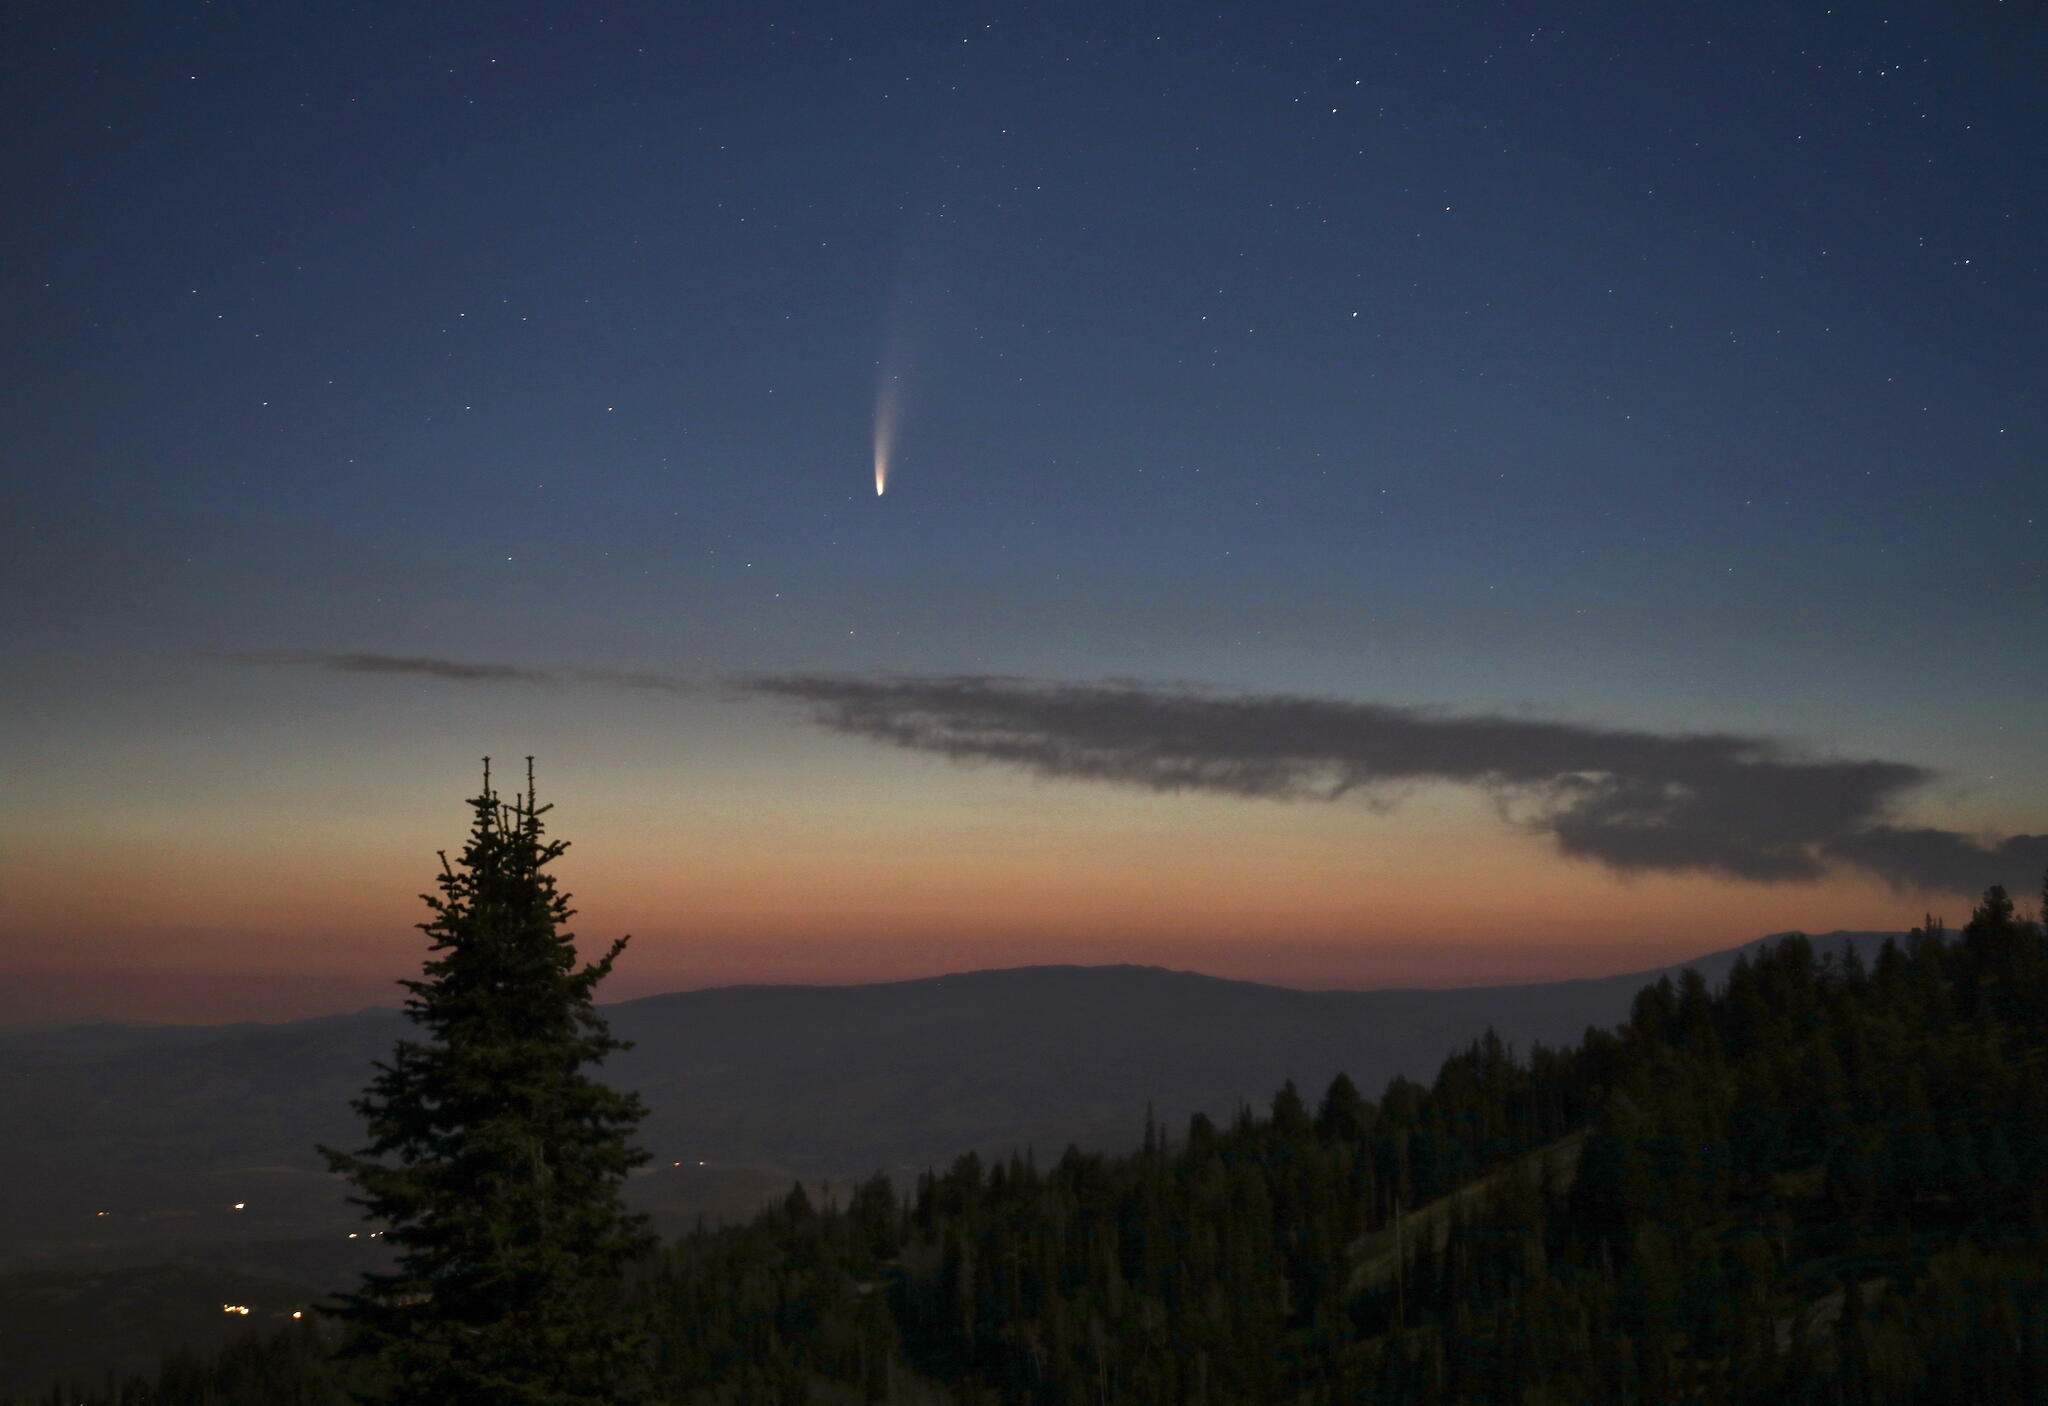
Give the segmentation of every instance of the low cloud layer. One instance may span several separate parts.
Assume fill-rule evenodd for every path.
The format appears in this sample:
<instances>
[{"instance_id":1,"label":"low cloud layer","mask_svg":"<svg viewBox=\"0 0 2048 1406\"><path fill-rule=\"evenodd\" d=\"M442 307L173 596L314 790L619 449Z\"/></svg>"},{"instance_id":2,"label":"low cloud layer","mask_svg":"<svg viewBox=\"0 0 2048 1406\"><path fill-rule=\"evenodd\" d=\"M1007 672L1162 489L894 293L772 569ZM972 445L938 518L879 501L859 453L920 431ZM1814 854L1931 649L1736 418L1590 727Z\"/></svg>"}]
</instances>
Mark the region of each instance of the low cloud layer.
<instances>
[{"instance_id":1,"label":"low cloud layer","mask_svg":"<svg viewBox=\"0 0 2048 1406\"><path fill-rule=\"evenodd\" d=\"M1902 889L1977 893L1992 882L2029 883L2048 869L2048 835L2015 835L1988 846L1960 833L1931 828L1906 828L1878 825L1835 839L1827 849L1831 858L1872 870Z\"/></svg>"},{"instance_id":2,"label":"low cloud layer","mask_svg":"<svg viewBox=\"0 0 2048 1406\"><path fill-rule=\"evenodd\" d=\"M772 675L734 680L739 692L802 704L815 722L837 732L960 760L1005 765L1047 778L1284 801L1357 799L1389 806L1414 785L1469 785L1492 798L1508 821L1549 835L1562 853L1625 873L1701 872L1757 881L1811 880L1838 866L1860 867L1903 891L1976 893L1991 883L2031 885L2048 865L2048 835L2016 835L1989 843L1959 832L1896 824L1899 803L1938 774L1907 762L1806 758L1774 739L1715 733L1665 734L1287 695L1237 696L1158 686L1053 684L991 676L903 677ZM380 654L281 651L232 655L238 662L432 678L464 684L591 685L694 694L698 685L671 675L499 664Z\"/></svg>"},{"instance_id":3,"label":"low cloud layer","mask_svg":"<svg viewBox=\"0 0 2048 1406\"><path fill-rule=\"evenodd\" d=\"M241 652L229 656L238 662L259 665L307 666L348 673L417 676L464 683L593 684L676 693L695 692L689 681L668 675L569 668L549 668L460 661L433 657L385 655L372 653L304 651Z\"/></svg>"},{"instance_id":4,"label":"low cloud layer","mask_svg":"<svg viewBox=\"0 0 2048 1406\"><path fill-rule=\"evenodd\" d=\"M1335 800L1353 795L1390 803L1402 788L1435 782L1469 785L1492 797L1509 820L1549 834L1563 853L1625 872L1705 872L1759 881L1807 880L1838 864L1868 869L1901 890L1974 892L1991 883L2028 880L2048 865L2048 835L2016 835L1989 847L1962 833L1892 824L1896 803L1936 774L1905 762L1806 758L1771 739L1722 734L1663 734L1293 696L1228 696L1186 689L1048 684L995 677L890 678L784 674L742 680L742 689L806 705L815 722L839 732L947 757L1006 765L1049 778L1278 800Z\"/></svg>"}]
</instances>

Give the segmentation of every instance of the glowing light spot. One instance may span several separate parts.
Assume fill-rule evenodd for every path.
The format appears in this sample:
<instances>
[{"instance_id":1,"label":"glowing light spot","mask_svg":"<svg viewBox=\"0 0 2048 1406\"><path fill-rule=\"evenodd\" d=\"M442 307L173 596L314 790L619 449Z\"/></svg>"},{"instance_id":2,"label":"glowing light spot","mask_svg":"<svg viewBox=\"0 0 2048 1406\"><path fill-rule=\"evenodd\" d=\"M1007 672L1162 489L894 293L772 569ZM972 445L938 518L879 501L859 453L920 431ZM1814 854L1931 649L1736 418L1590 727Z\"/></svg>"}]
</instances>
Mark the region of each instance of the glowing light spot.
<instances>
[{"instance_id":1,"label":"glowing light spot","mask_svg":"<svg viewBox=\"0 0 2048 1406\"><path fill-rule=\"evenodd\" d=\"M901 378L886 372L877 387L873 436L873 459L875 491L878 497L885 493L895 444L900 404L899 387Z\"/></svg>"}]
</instances>

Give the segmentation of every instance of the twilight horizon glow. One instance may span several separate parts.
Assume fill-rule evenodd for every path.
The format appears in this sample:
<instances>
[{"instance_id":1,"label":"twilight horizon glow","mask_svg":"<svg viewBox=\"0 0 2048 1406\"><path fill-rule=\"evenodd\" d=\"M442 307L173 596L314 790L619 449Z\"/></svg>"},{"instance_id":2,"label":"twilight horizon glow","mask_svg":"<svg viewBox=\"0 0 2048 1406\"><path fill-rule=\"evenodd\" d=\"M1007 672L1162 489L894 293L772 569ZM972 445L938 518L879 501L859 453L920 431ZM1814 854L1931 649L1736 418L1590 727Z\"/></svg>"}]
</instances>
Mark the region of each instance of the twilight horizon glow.
<instances>
[{"instance_id":1,"label":"twilight horizon glow","mask_svg":"<svg viewBox=\"0 0 2048 1406\"><path fill-rule=\"evenodd\" d=\"M1735 6L1655 13L1603 0L1554 25L1478 10L1131 13L1058 1L1019 12L887 11L472 6L462 0L360 23L300 10L139 12L114 31L62 6L24 17L16 144L0 174L19 211L0 406L12 451L0 571L13 600L3 721L1 1021L51 1016L258 1017L344 1007L417 968L416 897L459 834L479 755L535 755L588 939L636 933L610 995L737 981L869 980L1028 962L1140 962L1308 986L1484 983L1643 969L1786 929L1903 929L1990 876L2031 893L2048 789L2048 586L2039 552L2048 241L2046 33L2019 14ZM848 468L866 443L882 512Z\"/></svg>"}]
</instances>

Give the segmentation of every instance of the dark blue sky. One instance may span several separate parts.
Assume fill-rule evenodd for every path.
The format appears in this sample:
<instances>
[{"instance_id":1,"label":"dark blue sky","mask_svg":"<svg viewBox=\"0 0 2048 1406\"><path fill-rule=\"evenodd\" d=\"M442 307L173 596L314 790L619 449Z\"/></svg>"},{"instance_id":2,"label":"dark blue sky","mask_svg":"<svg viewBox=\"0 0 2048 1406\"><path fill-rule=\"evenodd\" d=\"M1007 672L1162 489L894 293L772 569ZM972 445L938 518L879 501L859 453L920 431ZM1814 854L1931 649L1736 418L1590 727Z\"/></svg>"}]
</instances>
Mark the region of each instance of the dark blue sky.
<instances>
[{"instance_id":1,"label":"dark blue sky","mask_svg":"<svg viewBox=\"0 0 2048 1406\"><path fill-rule=\"evenodd\" d=\"M8 19L4 414L11 504L3 532L17 678L2 701L37 803L71 818L62 874L123 843L104 769L136 765L150 793L216 792L222 834L269 814L252 797L283 771L317 796L339 757L439 796L478 751L550 744L573 776L579 739L625 732L679 798L702 792L679 757L719 756L736 794L801 807L790 750L823 745L791 719L727 698L623 723L574 690L509 717L502 690L249 669L227 655L353 653L718 680L761 670L1121 678L1778 738L1817 753L1902 760L1940 775L1903 820L1995 835L2042 826L2044 370L2048 31L2031 5L830 6L33 4ZM872 494L869 439L881 380L902 389L888 496ZM829 755L871 778L911 763L847 741ZM946 771L930 784L950 796L1001 779Z\"/></svg>"}]
</instances>

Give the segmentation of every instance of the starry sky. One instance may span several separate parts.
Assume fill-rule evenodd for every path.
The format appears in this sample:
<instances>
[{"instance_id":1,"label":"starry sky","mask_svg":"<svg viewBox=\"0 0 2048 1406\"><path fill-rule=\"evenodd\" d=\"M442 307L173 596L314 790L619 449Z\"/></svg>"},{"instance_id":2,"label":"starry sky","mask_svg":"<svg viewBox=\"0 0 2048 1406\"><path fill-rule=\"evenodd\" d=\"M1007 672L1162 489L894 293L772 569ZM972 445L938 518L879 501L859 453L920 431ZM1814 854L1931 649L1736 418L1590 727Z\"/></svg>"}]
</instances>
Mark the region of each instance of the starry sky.
<instances>
[{"instance_id":1,"label":"starry sky","mask_svg":"<svg viewBox=\"0 0 2048 1406\"><path fill-rule=\"evenodd\" d=\"M1144 962L1305 986L1491 983L1641 969L1787 928L1901 928L1993 881L2034 892L2048 848L2048 590L2044 590L2048 31L2024 4L1148 5L193 4L16 6L6 21L4 326L6 668L0 671L0 1017L279 1018L396 999L437 849L458 847L483 756L537 759L587 938L634 933L611 996L728 982L874 980L1028 962Z\"/></svg>"}]
</instances>

